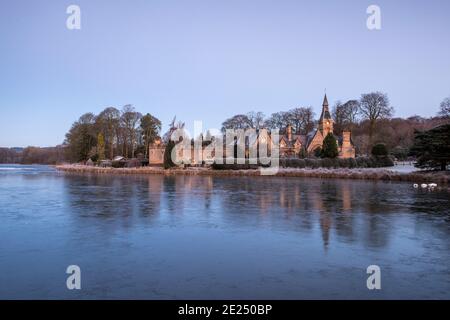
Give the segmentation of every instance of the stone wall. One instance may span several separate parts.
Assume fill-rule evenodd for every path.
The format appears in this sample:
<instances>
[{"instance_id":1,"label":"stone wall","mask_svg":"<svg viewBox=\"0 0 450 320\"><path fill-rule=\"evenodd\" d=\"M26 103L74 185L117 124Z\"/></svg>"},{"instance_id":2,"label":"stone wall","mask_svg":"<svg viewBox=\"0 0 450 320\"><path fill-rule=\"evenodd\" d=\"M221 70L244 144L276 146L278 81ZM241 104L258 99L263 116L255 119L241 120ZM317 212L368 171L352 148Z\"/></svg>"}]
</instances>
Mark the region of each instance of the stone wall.
<instances>
[{"instance_id":1,"label":"stone wall","mask_svg":"<svg viewBox=\"0 0 450 320\"><path fill-rule=\"evenodd\" d=\"M163 165L164 161L164 153L165 147L160 145L150 145L149 150L149 164L152 165Z\"/></svg>"}]
</instances>

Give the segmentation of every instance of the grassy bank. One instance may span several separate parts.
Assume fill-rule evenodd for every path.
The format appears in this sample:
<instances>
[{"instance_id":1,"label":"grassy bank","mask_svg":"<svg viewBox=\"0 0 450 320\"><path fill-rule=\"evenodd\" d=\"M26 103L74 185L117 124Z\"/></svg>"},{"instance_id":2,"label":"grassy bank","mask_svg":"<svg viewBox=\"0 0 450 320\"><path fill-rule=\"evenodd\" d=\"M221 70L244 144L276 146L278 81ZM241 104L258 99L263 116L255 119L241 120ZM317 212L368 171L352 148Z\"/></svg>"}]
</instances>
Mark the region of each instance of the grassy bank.
<instances>
[{"instance_id":1,"label":"grassy bank","mask_svg":"<svg viewBox=\"0 0 450 320\"><path fill-rule=\"evenodd\" d=\"M405 173L395 172L388 169L373 169L363 168L343 169L328 169L324 168L316 169L280 168L276 176L291 177L339 178L348 179L356 179L394 181L427 182L444 183L448 184L450 181L450 172L419 172ZM214 170L207 168L194 168L178 169L180 168L165 170L160 167L124 168L105 168L77 165L57 165L56 169L62 171L72 173L105 174L126 174L130 175L137 174L185 175L202 175L225 176L261 176L260 170Z\"/></svg>"}]
</instances>

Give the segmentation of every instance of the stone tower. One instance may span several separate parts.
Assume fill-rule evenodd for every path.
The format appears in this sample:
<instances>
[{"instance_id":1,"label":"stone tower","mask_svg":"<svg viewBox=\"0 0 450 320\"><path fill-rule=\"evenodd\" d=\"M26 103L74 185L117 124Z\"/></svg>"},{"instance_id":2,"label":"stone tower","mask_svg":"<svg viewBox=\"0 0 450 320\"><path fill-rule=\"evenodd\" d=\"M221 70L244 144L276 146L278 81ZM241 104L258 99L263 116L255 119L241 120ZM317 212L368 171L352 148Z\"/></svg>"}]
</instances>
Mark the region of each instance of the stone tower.
<instances>
[{"instance_id":1,"label":"stone tower","mask_svg":"<svg viewBox=\"0 0 450 320\"><path fill-rule=\"evenodd\" d=\"M333 133L333 120L329 111L329 106L326 94L325 94L322 107L322 112L319 121L319 128L324 138L329 133Z\"/></svg>"}]
</instances>

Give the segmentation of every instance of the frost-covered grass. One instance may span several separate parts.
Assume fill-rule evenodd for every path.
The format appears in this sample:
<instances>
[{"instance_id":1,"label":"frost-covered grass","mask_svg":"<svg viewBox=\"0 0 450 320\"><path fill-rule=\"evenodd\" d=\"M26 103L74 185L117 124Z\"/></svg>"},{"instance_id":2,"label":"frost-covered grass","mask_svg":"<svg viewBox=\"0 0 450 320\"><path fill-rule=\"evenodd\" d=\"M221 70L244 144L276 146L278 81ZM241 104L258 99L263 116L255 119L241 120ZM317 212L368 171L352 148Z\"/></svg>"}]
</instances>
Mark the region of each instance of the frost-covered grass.
<instances>
[{"instance_id":1,"label":"frost-covered grass","mask_svg":"<svg viewBox=\"0 0 450 320\"><path fill-rule=\"evenodd\" d=\"M279 168L275 176L309 177L322 178L364 179L369 180L401 181L424 182L446 183L450 183L450 172L434 172L418 171L406 173L383 168L318 168L314 169L308 168ZM246 170L215 170L208 168L196 168L192 167L184 168L177 168L165 170L161 167L122 168L106 168L78 165L61 165L55 167L59 170L67 172L78 173L109 174L152 174L175 175L203 175L226 176L261 176L260 170L256 169Z\"/></svg>"}]
</instances>

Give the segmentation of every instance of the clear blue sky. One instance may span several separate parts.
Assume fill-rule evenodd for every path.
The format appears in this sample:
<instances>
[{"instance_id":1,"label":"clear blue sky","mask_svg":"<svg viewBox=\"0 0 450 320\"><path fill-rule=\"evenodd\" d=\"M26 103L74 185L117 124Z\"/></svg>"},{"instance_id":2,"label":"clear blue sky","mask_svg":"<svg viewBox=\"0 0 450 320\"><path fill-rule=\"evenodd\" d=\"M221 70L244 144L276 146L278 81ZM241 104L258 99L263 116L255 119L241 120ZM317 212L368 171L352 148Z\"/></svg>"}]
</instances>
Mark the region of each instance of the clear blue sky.
<instances>
[{"instance_id":1,"label":"clear blue sky","mask_svg":"<svg viewBox=\"0 0 450 320\"><path fill-rule=\"evenodd\" d=\"M331 104L335 101L359 98L360 94L376 90L388 93L397 116L423 115L430 116L436 114L440 102L450 94L450 1L387 1L371 0L338 1L190 0L177 1L127 0L70 0L46 1L1 0L0 5L0 146L49 146L61 143L72 122L85 112L97 113L107 106L119 107L130 103L143 113L149 112L162 120L165 129L174 114L192 128L194 120L202 120L206 128L218 128L223 120L235 114L256 110L269 113L303 105L312 105L318 115L325 87ZM371 3L381 6L382 30L370 32L366 27L366 9ZM66 7L74 3L81 7L82 30L66 29Z\"/></svg>"}]
</instances>

